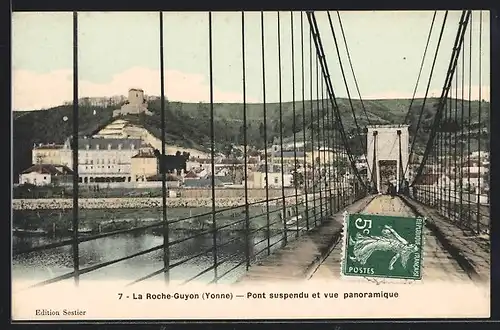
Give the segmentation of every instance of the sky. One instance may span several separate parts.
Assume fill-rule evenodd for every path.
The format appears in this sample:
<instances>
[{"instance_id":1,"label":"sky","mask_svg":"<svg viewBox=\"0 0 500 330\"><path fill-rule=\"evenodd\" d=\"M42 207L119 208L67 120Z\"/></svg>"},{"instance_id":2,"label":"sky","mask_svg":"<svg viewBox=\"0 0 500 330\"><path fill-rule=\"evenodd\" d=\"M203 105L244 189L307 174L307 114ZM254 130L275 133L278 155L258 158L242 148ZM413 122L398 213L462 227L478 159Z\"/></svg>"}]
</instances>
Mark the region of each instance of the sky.
<instances>
[{"instance_id":1,"label":"sky","mask_svg":"<svg viewBox=\"0 0 500 330\"><path fill-rule=\"evenodd\" d=\"M141 88L149 95L160 95L160 79L159 12L79 12L78 17L78 63L79 97L108 97L116 95L126 95L129 88ZM348 11L340 14L356 78L363 99L412 98L434 11L390 11ZM45 109L73 99L73 15L68 12L14 12L12 20L13 110ZM208 12L163 12L164 24L165 94L170 101L205 102L210 100ZM242 67L242 12L213 12L212 17L213 80L214 102L243 102ZM301 12L279 12L282 89L281 98L283 102L302 99ZM260 12L245 12L245 42L246 102L263 102L263 84ZM482 82L479 81L479 11L474 11L472 21L472 99L479 99L479 85L483 86L480 98L489 100L490 51L489 12L482 11ZM264 12L265 102L279 102L278 12ZM439 96L445 79L461 12L449 11L448 16L429 91L429 96ZM337 97L346 97L347 94L326 12L315 12L320 32L333 87ZM422 75L416 97L424 95L445 11L438 11ZM331 15L351 97L358 98L339 25L338 14L332 10ZM310 99L310 69L309 24L307 18L303 13L305 99ZM313 99L317 96L315 69L313 61ZM292 16L294 63L292 67ZM466 35L466 55L470 36L468 31ZM292 88L292 71L296 87Z\"/></svg>"}]
</instances>

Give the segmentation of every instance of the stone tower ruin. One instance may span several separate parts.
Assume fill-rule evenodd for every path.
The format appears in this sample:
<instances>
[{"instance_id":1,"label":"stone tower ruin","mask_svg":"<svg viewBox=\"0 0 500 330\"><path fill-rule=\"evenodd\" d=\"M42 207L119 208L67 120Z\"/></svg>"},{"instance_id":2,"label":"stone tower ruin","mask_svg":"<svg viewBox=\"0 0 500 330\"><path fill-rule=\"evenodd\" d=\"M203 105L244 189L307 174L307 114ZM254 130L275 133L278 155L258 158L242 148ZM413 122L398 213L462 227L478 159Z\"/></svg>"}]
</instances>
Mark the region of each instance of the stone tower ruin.
<instances>
[{"instance_id":1,"label":"stone tower ruin","mask_svg":"<svg viewBox=\"0 0 500 330\"><path fill-rule=\"evenodd\" d=\"M126 103L120 109L113 111L113 117L121 115L137 114L144 113L148 115L153 115L147 108L147 102L144 95L144 91L141 89L133 88L128 90L128 99Z\"/></svg>"}]
</instances>

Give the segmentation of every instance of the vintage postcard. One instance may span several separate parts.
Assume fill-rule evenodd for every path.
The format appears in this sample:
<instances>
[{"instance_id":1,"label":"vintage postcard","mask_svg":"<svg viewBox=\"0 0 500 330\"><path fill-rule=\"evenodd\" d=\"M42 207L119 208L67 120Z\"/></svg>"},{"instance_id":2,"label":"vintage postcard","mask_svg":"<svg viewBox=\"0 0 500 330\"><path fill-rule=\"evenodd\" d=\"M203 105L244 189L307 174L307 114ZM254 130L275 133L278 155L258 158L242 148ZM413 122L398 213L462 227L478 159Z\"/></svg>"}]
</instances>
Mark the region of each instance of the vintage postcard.
<instances>
[{"instance_id":1,"label":"vintage postcard","mask_svg":"<svg viewBox=\"0 0 500 330\"><path fill-rule=\"evenodd\" d=\"M19 321L93 320L308 319L481 318L490 316L490 139L490 15L488 11L328 11L200 12L14 12L12 16L13 130L12 276L12 320Z\"/></svg>"}]
</instances>

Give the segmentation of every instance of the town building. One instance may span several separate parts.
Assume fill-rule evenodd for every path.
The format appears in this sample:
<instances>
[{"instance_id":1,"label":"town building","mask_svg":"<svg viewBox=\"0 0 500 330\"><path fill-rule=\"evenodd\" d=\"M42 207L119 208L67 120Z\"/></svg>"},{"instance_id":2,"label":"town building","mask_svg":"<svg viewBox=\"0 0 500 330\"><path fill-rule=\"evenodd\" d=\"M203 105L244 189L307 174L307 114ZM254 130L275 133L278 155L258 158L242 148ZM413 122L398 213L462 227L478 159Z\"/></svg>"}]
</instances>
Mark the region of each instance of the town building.
<instances>
[{"instance_id":1,"label":"town building","mask_svg":"<svg viewBox=\"0 0 500 330\"><path fill-rule=\"evenodd\" d=\"M276 150L278 151L274 151L270 156L270 159L271 163L277 164L281 164L283 161L283 165L288 165L294 167L295 163L300 164L304 162L304 157L305 153L303 151L299 151L295 152L293 150L291 151L285 151L285 149L282 153L280 150Z\"/></svg>"},{"instance_id":2,"label":"town building","mask_svg":"<svg viewBox=\"0 0 500 330\"><path fill-rule=\"evenodd\" d=\"M47 144L40 144L42 143L33 145L32 154L32 164L62 164L60 151L63 147L63 145L53 144L55 143Z\"/></svg>"},{"instance_id":3,"label":"town building","mask_svg":"<svg viewBox=\"0 0 500 330\"><path fill-rule=\"evenodd\" d=\"M452 179L446 175L442 174L432 174L424 174L419 177L415 183L415 185L428 189L433 188L441 188L452 189L455 185Z\"/></svg>"},{"instance_id":4,"label":"town building","mask_svg":"<svg viewBox=\"0 0 500 330\"><path fill-rule=\"evenodd\" d=\"M158 160L155 156L150 148L143 148L145 149L140 149L138 153L131 158L131 174L133 182L141 182L148 181L147 178L153 176L159 173L158 168Z\"/></svg>"},{"instance_id":5,"label":"town building","mask_svg":"<svg viewBox=\"0 0 500 330\"><path fill-rule=\"evenodd\" d=\"M32 184L37 186L41 186L55 184L66 184L72 182L73 173L71 169L66 166L62 165L44 164L36 164L21 172L19 176L19 184Z\"/></svg>"},{"instance_id":6,"label":"town building","mask_svg":"<svg viewBox=\"0 0 500 330\"><path fill-rule=\"evenodd\" d=\"M217 176L216 174L214 181L217 180L218 180L219 183L225 187L228 186L233 186L236 184L233 182L233 178L230 176ZM212 180L212 176L210 175L208 175L204 178Z\"/></svg>"},{"instance_id":7,"label":"town building","mask_svg":"<svg viewBox=\"0 0 500 330\"><path fill-rule=\"evenodd\" d=\"M79 158L79 165L78 163L79 178L81 183L117 182L132 182L132 157L136 155L142 147L146 147L141 139L114 139L92 138L78 138ZM72 151L69 138L67 139L61 151L61 158L62 164L72 168Z\"/></svg>"},{"instance_id":8,"label":"town building","mask_svg":"<svg viewBox=\"0 0 500 330\"><path fill-rule=\"evenodd\" d=\"M486 173L470 172L472 173L464 174L461 179L462 183L462 187L465 189L475 189L478 187L484 187L490 184L488 183L490 182L486 182L485 177L487 177L487 173Z\"/></svg>"},{"instance_id":9,"label":"town building","mask_svg":"<svg viewBox=\"0 0 500 330\"><path fill-rule=\"evenodd\" d=\"M272 166L269 163L268 168L267 179L269 188L293 187L293 175L289 173L283 173L283 177L282 175L280 166L276 165ZM261 188L261 189L266 187L266 175L265 166L263 165L256 170L248 174L247 182L248 188Z\"/></svg>"},{"instance_id":10,"label":"town building","mask_svg":"<svg viewBox=\"0 0 500 330\"><path fill-rule=\"evenodd\" d=\"M462 172L463 174L472 173L479 173L484 174L489 172L489 170L487 166L478 161L468 160L470 161L465 161L462 165Z\"/></svg>"},{"instance_id":11,"label":"town building","mask_svg":"<svg viewBox=\"0 0 500 330\"><path fill-rule=\"evenodd\" d=\"M169 188L176 188L180 186L182 180L183 179L173 174L170 173L165 175L165 179L166 187ZM153 175L149 176L146 178L146 182L155 184L156 187L162 187L162 174L155 174Z\"/></svg>"},{"instance_id":12,"label":"town building","mask_svg":"<svg viewBox=\"0 0 500 330\"><path fill-rule=\"evenodd\" d=\"M191 180L198 180L202 178L203 174L207 175L205 174L207 173L203 173L202 175L197 174L195 169L189 171L183 176L184 182ZM203 171L205 171L204 169Z\"/></svg>"}]
</instances>

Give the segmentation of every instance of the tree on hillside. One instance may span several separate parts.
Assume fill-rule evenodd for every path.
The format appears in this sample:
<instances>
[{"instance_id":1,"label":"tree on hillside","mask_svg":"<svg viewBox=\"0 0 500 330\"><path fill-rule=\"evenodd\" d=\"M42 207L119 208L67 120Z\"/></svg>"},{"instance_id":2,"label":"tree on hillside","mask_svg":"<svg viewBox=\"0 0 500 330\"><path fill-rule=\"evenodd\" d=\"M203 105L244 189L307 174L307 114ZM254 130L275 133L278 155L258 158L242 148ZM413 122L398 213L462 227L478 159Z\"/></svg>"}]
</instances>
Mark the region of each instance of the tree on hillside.
<instances>
[{"instance_id":1,"label":"tree on hillside","mask_svg":"<svg viewBox=\"0 0 500 330\"><path fill-rule=\"evenodd\" d=\"M256 144L257 144L259 148L265 148L266 146L266 137L267 137L267 142L269 142L269 136L265 136L268 130L267 127L265 127L263 122L260 122L259 126L259 130L257 142Z\"/></svg>"},{"instance_id":2,"label":"tree on hillside","mask_svg":"<svg viewBox=\"0 0 500 330\"><path fill-rule=\"evenodd\" d=\"M260 122L259 127L259 136L263 139L264 139L265 131L265 127L263 122Z\"/></svg>"},{"instance_id":3,"label":"tree on hillside","mask_svg":"<svg viewBox=\"0 0 500 330\"><path fill-rule=\"evenodd\" d=\"M277 121L274 123L273 132L274 134L272 135L276 135L279 136L281 132L281 128L280 123L281 122Z\"/></svg>"},{"instance_id":4,"label":"tree on hillside","mask_svg":"<svg viewBox=\"0 0 500 330\"><path fill-rule=\"evenodd\" d=\"M233 150L233 146L230 142L230 144L228 144L224 147L224 151L223 151L225 156L227 157L225 158L231 158Z\"/></svg>"},{"instance_id":5,"label":"tree on hillside","mask_svg":"<svg viewBox=\"0 0 500 330\"><path fill-rule=\"evenodd\" d=\"M303 173L294 171L296 172L294 172L292 173L293 177L292 181L295 188L301 188L304 183L304 177Z\"/></svg>"}]
</instances>

